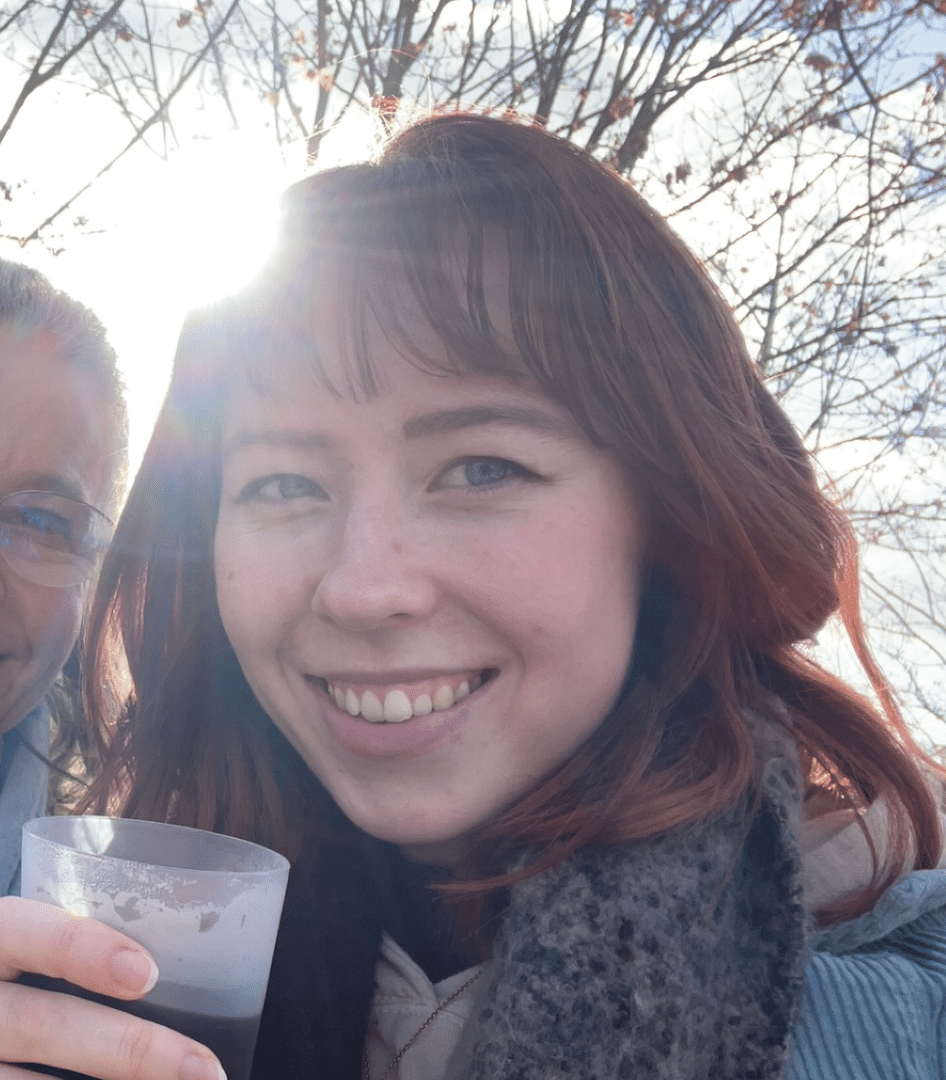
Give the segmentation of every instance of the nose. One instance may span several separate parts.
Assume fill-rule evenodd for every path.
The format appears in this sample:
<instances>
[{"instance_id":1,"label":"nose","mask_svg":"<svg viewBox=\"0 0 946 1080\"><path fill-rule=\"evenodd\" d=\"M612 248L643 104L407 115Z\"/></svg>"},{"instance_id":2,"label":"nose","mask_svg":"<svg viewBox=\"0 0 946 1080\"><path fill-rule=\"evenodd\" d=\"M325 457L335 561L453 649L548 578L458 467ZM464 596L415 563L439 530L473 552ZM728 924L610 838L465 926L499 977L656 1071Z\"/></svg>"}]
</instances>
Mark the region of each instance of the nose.
<instances>
[{"instance_id":1,"label":"nose","mask_svg":"<svg viewBox=\"0 0 946 1080\"><path fill-rule=\"evenodd\" d=\"M363 632L422 617L431 611L437 601L437 591L430 558L430 546L420 539L418 526L388 504L352 509L345 517L331 545L313 596L312 605L316 612L344 629Z\"/></svg>"}]
</instances>

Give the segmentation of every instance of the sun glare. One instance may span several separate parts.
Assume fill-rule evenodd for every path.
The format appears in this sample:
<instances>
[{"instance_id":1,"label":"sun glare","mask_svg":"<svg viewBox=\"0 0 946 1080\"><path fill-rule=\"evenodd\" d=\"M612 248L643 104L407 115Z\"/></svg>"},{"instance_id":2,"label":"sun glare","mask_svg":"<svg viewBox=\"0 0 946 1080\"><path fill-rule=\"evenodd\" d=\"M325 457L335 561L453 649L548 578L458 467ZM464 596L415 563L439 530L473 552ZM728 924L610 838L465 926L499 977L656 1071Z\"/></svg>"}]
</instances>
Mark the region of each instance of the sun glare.
<instances>
[{"instance_id":1,"label":"sun glare","mask_svg":"<svg viewBox=\"0 0 946 1080\"><path fill-rule=\"evenodd\" d=\"M250 279L271 246L280 191L291 178L289 168L272 146L255 144L249 135L233 132L181 149L165 161L143 153L90 194L85 216L91 229L75 237L49 271L56 281L91 305L106 323L121 360L127 387L132 429L132 461L138 462L165 389L178 330L187 311L236 290Z\"/></svg>"},{"instance_id":2,"label":"sun glare","mask_svg":"<svg viewBox=\"0 0 946 1080\"><path fill-rule=\"evenodd\" d=\"M86 100L75 117L76 102L65 96L46 111L64 137L56 140L21 140L10 155L24 181L5 217L0 256L29 263L48 275L53 282L90 306L102 319L117 350L127 387L130 417L132 469L138 465L164 394L179 329L187 311L234 291L250 280L272 245L281 190L305 173L303 145L280 148L263 124L240 130L220 130L212 138L183 140L163 157L142 146L136 147L36 239L22 246L13 238L29 234L58 205L87 181L92 171L87 141L120 147L128 134ZM370 122L359 116L332 132L323 142L320 168L362 158L372 135ZM81 129L87 144L68 141Z\"/></svg>"}]
</instances>

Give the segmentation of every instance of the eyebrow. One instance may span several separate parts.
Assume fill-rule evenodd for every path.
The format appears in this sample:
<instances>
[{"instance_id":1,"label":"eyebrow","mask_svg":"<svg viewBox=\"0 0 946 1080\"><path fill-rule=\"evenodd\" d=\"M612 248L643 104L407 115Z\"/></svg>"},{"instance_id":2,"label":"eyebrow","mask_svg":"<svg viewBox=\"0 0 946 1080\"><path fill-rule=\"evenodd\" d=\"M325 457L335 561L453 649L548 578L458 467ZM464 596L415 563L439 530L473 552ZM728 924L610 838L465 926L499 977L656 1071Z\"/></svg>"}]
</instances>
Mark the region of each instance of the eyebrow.
<instances>
[{"instance_id":1,"label":"eyebrow","mask_svg":"<svg viewBox=\"0 0 946 1080\"><path fill-rule=\"evenodd\" d=\"M470 428L498 425L513 426L533 430L562 440L575 438L575 432L569 422L537 407L514 405L479 405L461 408L432 411L407 420L402 427L404 438L410 440L434 437ZM242 430L225 440L221 450L224 458L244 447L260 445L286 447L303 450L322 450L331 448L332 439L318 432L292 430L255 432Z\"/></svg>"},{"instance_id":2,"label":"eyebrow","mask_svg":"<svg viewBox=\"0 0 946 1080\"><path fill-rule=\"evenodd\" d=\"M80 490L78 486L55 473L42 473L40 474L27 474L18 478L18 485L11 489L11 493L22 491L38 491L65 496L80 501L87 501L87 495Z\"/></svg>"},{"instance_id":3,"label":"eyebrow","mask_svg":"<svg viewBox=\"0 0 946 1080\"><path fill-rule=\"evenodd\" d=\"M406 439L431 437L470 428L497 424L525 428L562 438L575 437L568 421L540 408L510 404L506 405L484 405L430 412L407 421L402 428Z\"/></svg>"}]
</instances>

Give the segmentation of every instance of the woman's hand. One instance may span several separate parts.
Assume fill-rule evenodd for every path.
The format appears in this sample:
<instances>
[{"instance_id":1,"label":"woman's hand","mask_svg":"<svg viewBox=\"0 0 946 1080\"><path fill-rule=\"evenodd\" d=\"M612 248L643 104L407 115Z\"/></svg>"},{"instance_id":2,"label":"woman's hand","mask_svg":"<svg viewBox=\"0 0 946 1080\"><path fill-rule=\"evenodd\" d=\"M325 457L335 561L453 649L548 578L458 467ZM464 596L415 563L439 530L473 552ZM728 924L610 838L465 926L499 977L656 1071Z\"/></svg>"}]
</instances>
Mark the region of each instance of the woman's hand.
<instances>
[{"instance_id":1,"label":"woman's hand","mask_svg":"<svg viewBox=\"0 0 946 1080\"><path fill-rule=\"evenodd\" d=\"M74 1070L104 1080L221 1080L225 1076L215 1057L205 1047L171 1030L89 1001L15 983L24 971L65 980L93 992L128 1001L139 998L153 987L158 975L154 962L144 949L120 933L91 919L74 916L51 905L5 896L0 899L0 1080L24 1080L37 1074L4 1062L29 1062Z\"/></svg>"}]
</instances>

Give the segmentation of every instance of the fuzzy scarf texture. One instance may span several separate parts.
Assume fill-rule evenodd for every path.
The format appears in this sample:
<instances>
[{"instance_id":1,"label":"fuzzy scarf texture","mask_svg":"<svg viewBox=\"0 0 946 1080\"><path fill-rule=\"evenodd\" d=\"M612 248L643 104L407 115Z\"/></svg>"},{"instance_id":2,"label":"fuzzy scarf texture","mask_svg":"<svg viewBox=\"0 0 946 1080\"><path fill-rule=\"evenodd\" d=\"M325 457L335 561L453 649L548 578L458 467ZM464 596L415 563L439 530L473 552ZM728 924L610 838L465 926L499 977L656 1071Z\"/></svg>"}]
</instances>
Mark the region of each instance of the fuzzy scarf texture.
<instances>
[{"instance_id":1,"label":"fuzzy scarf texture","mask_svg":"<svg viewBox=\"0 0 946 1080\"><path fill-rule=\"evenodd\" d=\"M755 733L762 767L759 810L752 816L745 808L649 841L580 851L559 865L514 887L485 977L480 980L478 1005L449 1066L447 1080L775 1080L783 1075L807 955L796 840L802 790L794 740L775 723L757 721ZM253 1076L255 1080L359 1080L381 928L371 868L347 852L327 852L294 882L281 932Z\"/></svg>"}]
</instances>

